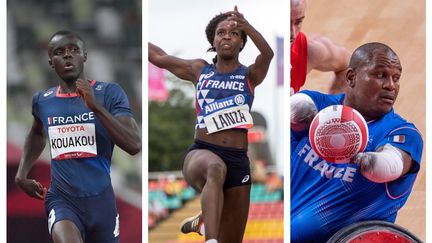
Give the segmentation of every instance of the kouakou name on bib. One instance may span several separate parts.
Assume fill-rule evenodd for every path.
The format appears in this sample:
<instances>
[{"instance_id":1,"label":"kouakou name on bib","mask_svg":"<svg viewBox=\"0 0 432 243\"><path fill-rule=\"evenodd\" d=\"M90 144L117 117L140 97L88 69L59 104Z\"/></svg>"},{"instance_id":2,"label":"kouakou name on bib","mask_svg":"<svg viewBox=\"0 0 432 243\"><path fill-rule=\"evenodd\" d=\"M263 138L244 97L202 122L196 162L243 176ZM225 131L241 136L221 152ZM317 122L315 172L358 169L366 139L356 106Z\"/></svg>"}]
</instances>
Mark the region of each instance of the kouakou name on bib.
<instances>
[{"instance_id":1,"label":"kouakou name on bib","mask_svg":"<svg viewBox=\"0 0 432 243\"><path fill-rule=\"evenodd\" d=\"M208 134L228 129L237 128L241 128L248 129L253 126L253 120L249 110L250 109L247 102L247 96L242 94L237 95L228 97L223 99L217 100L204 106L204 122L207 128Z\"/></svg>"},{"instance_id":2,"label":"kouakou name on bib","mask_svg":"<svg viewBox=\"0 0 432 243\"><path fill-rule=\"evenodd\" d=\"M69 159L86 158L93 157L97 156L97 147L96 142L95 123L81 123L79 124L73 124L53 126L48 127L49 141L51 152L52 159L61 160Z\"/></svg>"}]
</instances>

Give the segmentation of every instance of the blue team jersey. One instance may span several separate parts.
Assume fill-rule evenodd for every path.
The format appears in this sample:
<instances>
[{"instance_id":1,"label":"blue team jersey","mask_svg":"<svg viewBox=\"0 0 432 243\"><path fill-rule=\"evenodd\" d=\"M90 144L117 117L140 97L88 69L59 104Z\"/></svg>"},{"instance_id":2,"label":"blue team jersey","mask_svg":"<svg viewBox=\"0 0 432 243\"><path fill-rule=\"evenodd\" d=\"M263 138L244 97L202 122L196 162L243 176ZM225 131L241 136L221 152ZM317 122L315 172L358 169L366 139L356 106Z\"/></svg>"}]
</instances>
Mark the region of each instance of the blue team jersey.
<instances>
[{"instance_id":1,"label":"blue team jersey","mask_svg":"<svg viewBox=\"0 0 432 243\"><path fill-rule=\"evenodd\" d=\"M51 183L50 190L58 190L66 194L80 197L98 195L111 184L110 173L111 158L114 144L106 130L92 111L88 109L82 98L75 94L59 94L59 87L54 87L47 90L38 92L33 96L32 105L32 112L35 118L43 123L44 131L47 136L51 154ZM105 107L114 117L121 116L132 116L127 96L118 84L100 82L92 80L91 83L97 102Z\"/></svg>"},{"instance_id":2,"label":"blue team jersey","mask_svg":"<svg viewBox=\"0 0 432 243\"><path fill-rule=\"evenodd\" d=\"M254 99L253 91L247 79L247 67L242 65L232 72L226 73L219 73L214 64L209 64L204 67L202 71L199 79L196 85L196 111L197 115L196 128L207 128L208 132L210 133L233 128L242 128L247 129L253 126L252 118L249 113Z\"/></svg>"},{"instance_id":3,"label":"blue team jersey","mask_svg":"<svg viewBox=\"0 0 432 243\"><path fill-rule=\"evenodd\" d=\"M292 134L291 139L291 242L325 242L338 230L359 221L372 220L383 220L394 223L398 211L405 203L410 193L418 171L422 155L423 142L420 134L416 127L395 113L392 109L389 113L377 120L368 121L369 139L365 152L372 151L388 143L410 154L413 160L413 166L409 172L397 180L386 183L375 183L370 181L361 174L357 165L353 164L336 164L320 159L311 147L307 133ZM311 91L301 91L311 97L319 111L328 106L342 104L345 94L333 95L327 95Z\"/></svg>"}]
</instances>

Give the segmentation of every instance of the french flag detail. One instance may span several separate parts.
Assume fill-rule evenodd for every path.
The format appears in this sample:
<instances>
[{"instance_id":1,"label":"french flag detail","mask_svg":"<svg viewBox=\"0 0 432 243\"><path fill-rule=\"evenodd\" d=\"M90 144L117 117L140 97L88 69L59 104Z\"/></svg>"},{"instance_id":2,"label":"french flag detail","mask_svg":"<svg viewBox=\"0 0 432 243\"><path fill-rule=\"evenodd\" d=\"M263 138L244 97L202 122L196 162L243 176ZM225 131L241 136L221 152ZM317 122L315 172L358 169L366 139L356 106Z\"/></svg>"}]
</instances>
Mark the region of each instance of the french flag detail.
<instances>
[{"instance_id":1,"label":"french flag detail","mask_svg":"<svg viewBox=\"0 0 432 243\"><path fill-rule=\"evenodd\" d=\"M398 143L405 143L405 136L403 135L395 135L394 137L393 135L392 141Z\"/></svg>"}]
</instances>

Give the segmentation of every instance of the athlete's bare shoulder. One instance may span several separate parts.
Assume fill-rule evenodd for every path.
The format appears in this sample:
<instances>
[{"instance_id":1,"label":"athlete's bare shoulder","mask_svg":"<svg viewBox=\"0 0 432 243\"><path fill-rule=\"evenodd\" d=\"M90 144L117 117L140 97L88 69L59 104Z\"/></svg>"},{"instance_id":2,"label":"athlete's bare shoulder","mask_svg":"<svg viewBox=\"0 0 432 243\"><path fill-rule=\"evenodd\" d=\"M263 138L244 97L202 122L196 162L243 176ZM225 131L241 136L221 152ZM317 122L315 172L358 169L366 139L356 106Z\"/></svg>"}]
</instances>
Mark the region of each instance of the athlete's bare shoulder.
<instances>
[{"instance_id":1,"label":"athlete's bare shoulder","mask_svg":"<svg viewBox=\"0 0 432 243\"><path fill-rule=\"evenodd\" d=\"M313 35L308 35L308 72L314 69L321 71L332 71L337 72L343 70L348 66L350 55L349 51L344 47L336 43L328 37L316 34L311 34Z\"/></svg>"}]
</instances>

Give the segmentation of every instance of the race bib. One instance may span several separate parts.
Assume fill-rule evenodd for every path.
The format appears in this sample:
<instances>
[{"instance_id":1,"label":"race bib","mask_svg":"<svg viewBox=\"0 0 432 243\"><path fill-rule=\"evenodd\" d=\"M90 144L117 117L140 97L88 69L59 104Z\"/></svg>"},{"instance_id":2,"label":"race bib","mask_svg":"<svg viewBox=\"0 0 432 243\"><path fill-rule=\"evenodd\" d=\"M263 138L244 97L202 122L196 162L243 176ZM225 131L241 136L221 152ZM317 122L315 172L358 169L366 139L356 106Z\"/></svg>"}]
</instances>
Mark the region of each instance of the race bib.
<instances>
[{"instance_id":1,"label":"race bib","mask_svg":"<svg viewBox=\"0 0 432 243\"><path fill-rule=\"evenodd\" d=\"M85 123L81 124L75 124L52 126L48 127L49 140L51 151L52 159L61 160L69 159L86 158L93 157L97 156L97 151L95 129L95 124L91 123Z\"/></svg>"},{"instance_id":2,"label":"race bib","mask_svg":"<svg viewBox=\"0 0 432 243\"><path fill-rule=\"evenodd\" d=\"M251 115L249 111L249 107L247 104L245 95L240 94L238 95L215 101L215 102L208 104L203 108L205 109L204 116L204 122L207 128L209 134L220 131L233 128L241 128L248 129L253 126L253 120Z\"/></svg>"}]
</instances>

